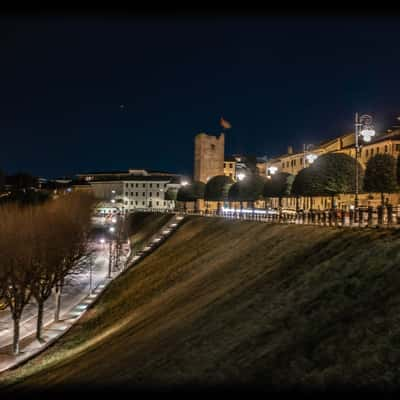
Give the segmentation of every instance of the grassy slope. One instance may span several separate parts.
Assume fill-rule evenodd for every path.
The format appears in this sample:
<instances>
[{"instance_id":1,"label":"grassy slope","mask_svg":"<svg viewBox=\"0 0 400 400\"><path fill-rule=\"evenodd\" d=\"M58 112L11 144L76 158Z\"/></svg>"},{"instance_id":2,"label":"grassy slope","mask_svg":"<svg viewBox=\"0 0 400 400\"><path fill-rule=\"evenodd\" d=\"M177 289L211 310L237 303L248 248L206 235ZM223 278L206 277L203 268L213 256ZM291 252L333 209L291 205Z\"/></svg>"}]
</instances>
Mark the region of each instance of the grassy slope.
<instances>
[{"instance_id":1,"label":"grassy slope","mask_svg":"<svg viewBox=\"0 0 400 400\"><path fill-rule=\"evenodd\" d=\"M400 287L399 256L400 232L385 230L343 230L305 226L287 226L191 217L166 243L123 277L114 282L99 303L62 339L49 351L15 371L0 376L0 384L19 382L22 387L76 383L103 384L128 383L133 384L214 383L270 383L280 385L299 383L308 385L344 383L363 384L399 383L400 341Z\"/></svg>"},{"instance_id":2,"label":"grassy slope","mask_svg":"<svg viewBox=\"0 0 400 400\"><path fill-rule=\"evenodd\" d=\"M159 231L161 227L171 220L174 214L157 213L145 212L135 212L129 217L130 241L132 249L139 251L143 248L143 246L151 237L153 235Z\"/></svg>"}]
</instances>

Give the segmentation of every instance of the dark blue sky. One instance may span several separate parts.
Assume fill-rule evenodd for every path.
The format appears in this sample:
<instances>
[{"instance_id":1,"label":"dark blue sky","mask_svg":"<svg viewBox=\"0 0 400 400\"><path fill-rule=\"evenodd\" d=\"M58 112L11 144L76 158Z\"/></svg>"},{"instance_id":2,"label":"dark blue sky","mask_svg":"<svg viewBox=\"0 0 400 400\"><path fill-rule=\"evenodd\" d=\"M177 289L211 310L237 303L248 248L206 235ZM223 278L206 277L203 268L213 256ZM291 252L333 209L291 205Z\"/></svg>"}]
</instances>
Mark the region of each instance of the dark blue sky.
<instances>
[{"instance_id":1,"label":"dark blue sky","mask_svg":"<svg viewBox=\"0 0 400 400\"><path fill-rule=\"evenodd\" d=\"M0 135L0 167L10 174L23 169L41 176L53 177L94 170L145 168L191 173L193 165L193 138L198 132L219 133L219 119L222 114L233 126L226 136L226 153L242 152L272 156L286 151L288 144L300 148L303 143L312 143L351 131L355 111L374 114L378 129L389 127L395 116L400 114L400 18L308 17L257 17L150 18L66 17L31 18L3 17L0 21Z\"/></svg>"}]
</instances>

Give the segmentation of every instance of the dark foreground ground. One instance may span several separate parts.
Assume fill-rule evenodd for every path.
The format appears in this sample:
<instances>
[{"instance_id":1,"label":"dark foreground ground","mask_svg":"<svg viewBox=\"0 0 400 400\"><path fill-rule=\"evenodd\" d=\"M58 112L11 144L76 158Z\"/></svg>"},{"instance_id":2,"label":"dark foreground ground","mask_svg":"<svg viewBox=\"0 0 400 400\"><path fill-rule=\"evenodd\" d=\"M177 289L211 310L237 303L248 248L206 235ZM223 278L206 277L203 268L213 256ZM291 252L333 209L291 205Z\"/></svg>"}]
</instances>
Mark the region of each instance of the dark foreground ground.
<instances>
[{"instance_id":1,"label":"dark foreground ground","mask_svg":"<svg viewBox=\"0 0 400 400\"><path fill-rule=\"evenodd\" d=\"M3 394L23 394L35 389L48 391L69 389L107 391L195 389L233 390L314 390L325 389L376 390L397 389L400 381L400 232L394 230L340 229L311 226L288 226L197 217L190 217L173 236L135 267L112 283L99 303L84 316L81 321L56 344L40 356L17 369L0 375L0 387Z\"/></svg>"}]
</instances>

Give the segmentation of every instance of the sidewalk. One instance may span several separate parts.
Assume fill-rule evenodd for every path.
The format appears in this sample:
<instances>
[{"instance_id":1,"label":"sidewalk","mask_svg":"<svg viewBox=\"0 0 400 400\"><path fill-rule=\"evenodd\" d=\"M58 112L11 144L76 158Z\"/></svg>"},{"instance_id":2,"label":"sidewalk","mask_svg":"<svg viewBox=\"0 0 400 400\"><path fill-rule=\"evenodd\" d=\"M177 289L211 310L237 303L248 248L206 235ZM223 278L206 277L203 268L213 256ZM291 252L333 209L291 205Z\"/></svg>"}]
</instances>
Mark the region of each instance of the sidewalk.
<instances>
[{"instance_id":1,"label":"sidewalk","mask_svg":"<svg viewBox=\"0 0 400 400\"><path fill-rule=\"evenodd\" d=\"M45 350L49 346L68 331L82 316L86 311L98 298L111 281L115 279L122 273L134 265L157 248L163 241L175 231L184 218L183 216L176 215L173 219L161 228L159 232L152 237L147 243L143 251L131 258L130 257L130 248L121 261L125 267L113 273L111 279L106 278L93 290L92 294L86 295L80 302L76 304L68 311L61 315L61 322L52 322L43 327L43 343L37 341L34 333L24 338L20 342L20 354L16 356L11 355L11 345L0 348L0 373L9 369L14 368Z\"/></svg>"}]
</instances>

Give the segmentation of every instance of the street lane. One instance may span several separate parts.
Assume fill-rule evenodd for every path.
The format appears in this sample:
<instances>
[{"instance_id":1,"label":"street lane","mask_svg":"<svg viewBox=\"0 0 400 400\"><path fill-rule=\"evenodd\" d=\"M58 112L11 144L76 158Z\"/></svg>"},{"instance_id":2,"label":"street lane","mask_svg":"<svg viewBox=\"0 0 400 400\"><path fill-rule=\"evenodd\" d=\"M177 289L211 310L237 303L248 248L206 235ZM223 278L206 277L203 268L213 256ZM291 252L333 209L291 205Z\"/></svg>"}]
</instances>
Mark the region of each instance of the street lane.
<instances>
[{"instance_id":1,"label":"street lane","mask_svg":"<svg viewBox=\"0 0 400 400\"><path fill-rule=\"evenodd\" d=\"M90 268L87 266L82 272L70 276L66 279L66 283L63 290L61 304L61 319L72 308L86 297L90 291ZM108 246L99 243L97 237L90 245L90 249L93 250L92 273L92 287L93 289L107 278L109 258ZM33 297L30 302L25 308L21 319L20 330L20 337L21 339L32 334L36 331L37 315L37 306ZM11 345L13 336L13 324L10 311L6 310L0 312L0 348ZM45 303L43 320L45 325L54 320L55 304L55 295L53 294ZM124 246L124 255L128 250L127 243Z\"/></svg>"}]
</instances>

